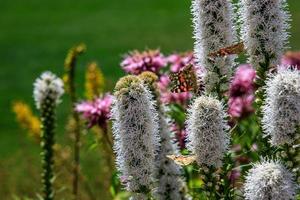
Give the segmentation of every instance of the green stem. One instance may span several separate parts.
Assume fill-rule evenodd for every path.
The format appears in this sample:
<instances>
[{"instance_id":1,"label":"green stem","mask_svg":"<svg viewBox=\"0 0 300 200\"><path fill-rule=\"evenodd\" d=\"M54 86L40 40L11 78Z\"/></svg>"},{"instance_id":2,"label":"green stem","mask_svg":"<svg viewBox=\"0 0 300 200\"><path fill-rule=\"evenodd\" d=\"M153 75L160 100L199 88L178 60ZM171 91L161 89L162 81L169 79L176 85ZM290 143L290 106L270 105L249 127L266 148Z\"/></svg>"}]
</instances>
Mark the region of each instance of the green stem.
<instances>
[{"instance_id":1,"label":"green stem","mask_svg":"<svg viewBox=\"0 0 300 200\"><path fill-rule=\"evenodd\" d=\"M80 160L80 121L79 114L75 111L74 107L77 101L76 91L75 86L75 68L76 60L75 58L73 63L72 61L72 66L70 67L69 76L70 97L72 106L72 116L75 122L74 135L74 159L73 178L73 194L75 199L78 199L78 190L79 180Z\"/></svg>"},{"instance_id":2,"label":"green stem","mask_svg":"<svg viewBox=\"0 0 300 200\"><path fill-rule=\"evenodd\" d=\"M80 119L79 115L75 110L74 108L76 103L77 103L77 99L75 83L75 72L77 60L77 57L84 52L86 48L84 44L81 44L71 49L65 61L65 68L67 72L68 81L67 88L70 95L70 99L72 107L71 111L72 113L72 117L75 123L74 126L74 157L73 178L73 188L72 192L75 200L79 199L78 187L79 183L80 158L80 134L81 130L80 123Z\"/></svg>"},{"instance_id":3,"label":"green stem","mask_svg":"<svg viewBox=\"0 0 300 200\"><path fill-rule=\"evenodd\" d=\"M53 200L54 196L53 185L53 162L54 164L53 155L54 136L55 122L55 103L52 99L48 98L46 98L41 108L42 131L41 140L42 154L41 152L42 160L42 166L43 170L42 175L42 182L43 186L44 200Z\"/></svg>"}]
</instances>

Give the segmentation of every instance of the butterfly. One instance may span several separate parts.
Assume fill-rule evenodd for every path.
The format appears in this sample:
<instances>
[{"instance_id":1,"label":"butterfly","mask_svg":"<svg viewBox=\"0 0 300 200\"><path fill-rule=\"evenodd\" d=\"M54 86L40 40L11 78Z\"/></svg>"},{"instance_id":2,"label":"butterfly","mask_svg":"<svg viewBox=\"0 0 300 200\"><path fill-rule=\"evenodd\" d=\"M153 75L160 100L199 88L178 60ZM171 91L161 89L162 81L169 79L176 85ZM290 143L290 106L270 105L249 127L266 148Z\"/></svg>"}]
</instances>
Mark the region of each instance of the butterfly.
<instances>
[{"instance_id":1,"label":"butterfly","mask_svg":"<svg viewBox=\"0 0 300 200\"><path fill-rule=\"evenodd\" d=\"M243 52L245 49L244 44L245 43L241 42L224 48L222 48L215 52L213 52L209 54L208 53L208 57L212 58L219 57L223 57L229 55L235 54L239 54Z\"/></svg>"},{"instance_id":2,"label":"butterfly","mask_svg":"<svg viewBox=\"0 0 300 200\"><path fill-rule=\"evenodd\" d=\"M172 160L177 164L182 166L186 166L191 164L195 162L196 160L196 156L194 155L190 155L186 156L182 155L167 155L166 157Z\"/></svg>"},{"instance_id":3,"label":"butterfly","mask_svg":"<svg viewBox=\"0 0 300 200\"><path fill-rule=\"evenodd\" d=\"M171 92L178 93L192 91L197 92L197 77L193 65L187 65L180 71L176 73L172 73L170 74L171 86Z\"/></svg>"}]
</instances>

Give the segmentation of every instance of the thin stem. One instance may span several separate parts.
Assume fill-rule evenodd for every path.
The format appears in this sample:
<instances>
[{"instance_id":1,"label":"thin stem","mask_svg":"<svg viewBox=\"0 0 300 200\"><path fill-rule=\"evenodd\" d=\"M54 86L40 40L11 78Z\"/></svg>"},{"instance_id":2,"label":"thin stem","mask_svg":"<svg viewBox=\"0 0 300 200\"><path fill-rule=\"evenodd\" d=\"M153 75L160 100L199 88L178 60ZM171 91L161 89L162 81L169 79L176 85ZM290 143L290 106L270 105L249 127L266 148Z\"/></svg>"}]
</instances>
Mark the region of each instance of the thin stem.
<instances>
[{"instance_id":1,"label":"thin stem","mask_svg":"<svg viewBox=\"0 0 300 200\"><path fill-rule=\"evenodd\" d=\"M80 132L81 134L80 119L79 114L76 112L74 108L76 103L77 103L77 99L75 83L75 72L77 59L78 55L82 54L85 50L85 46L86 45L82 44L75 47L70 50L65 61L65 68L67 72L67 82L68 80L67 88L70 95L70 99L72 107L71 111L72 117L75 123L73 133L74 131L74 157L73 178L73 187L72 191L75 200L79 199L79 194L78 189L79 181L80 159Z\"/></svg>"},{"instance_id":2,"label":"thin stem","mask_svg":"<svg viewBox=\"0 0 300 200\"><path fill-rule=\"evenodd\" d=\"M72 116L75 122L74 133L74 159L73 178L73 192L75 200L79 199L78 194L78 188L79 182L78 184L79 179L80 161L80 145L81 147L80 140L80 121L79 114L75 111L74 107L76 102L77 102L76 92L75 85L75 66L76 60L75 58L73 62L69 72L70 96L72 107Z\"/></svg>"}]
</instances>

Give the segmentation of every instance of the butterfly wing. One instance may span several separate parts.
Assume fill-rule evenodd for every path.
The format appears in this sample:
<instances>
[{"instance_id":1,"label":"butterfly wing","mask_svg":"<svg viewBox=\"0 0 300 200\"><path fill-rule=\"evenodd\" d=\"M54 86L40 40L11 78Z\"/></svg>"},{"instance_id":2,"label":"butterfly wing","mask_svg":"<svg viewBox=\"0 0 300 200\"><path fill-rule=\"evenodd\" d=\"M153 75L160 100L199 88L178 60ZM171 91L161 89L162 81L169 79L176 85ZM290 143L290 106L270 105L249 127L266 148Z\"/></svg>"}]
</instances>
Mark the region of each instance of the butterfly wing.
<instances>
[{"instance_id":1,"label":"butterfly wing","mask_svg":"<svg viewBox=\"0 0 300 200\"><path fill-rule=\"evenodd\" d=\"M183 155L167 155L167 159L168 158L172 160L177 164L182 166L186 166L191 164L195 162L196 160L196 156L194 155L185 156Z\"/></svg>"},{"instance_id":2,"label":"butterfly wing","mask_svg":"<svg viewBox=\"0 0 300 200\"><path fill-rule=\"evenodd\" d=\"M215 57L223 57L228 55L239 54L243 52L245 48L243 42L239 42L241 43L234 44L234 45L219 49L218 51L210 53L209 55L208 53L208 57L214 58Z\"/></svg>"},{"instance_id":3,"label":"butterfly wing","mask_svg":"<svg viewBox=\"0 0 300 200\"><path fill-rule=\"evenodd\" d=\"M171 92L178 93L192 91L196 92L197 90L197 78L194 70L193 65L188 65L182 70L176 73L172 73L170 74L171 86Z\"/></svg>"}]
</instances>

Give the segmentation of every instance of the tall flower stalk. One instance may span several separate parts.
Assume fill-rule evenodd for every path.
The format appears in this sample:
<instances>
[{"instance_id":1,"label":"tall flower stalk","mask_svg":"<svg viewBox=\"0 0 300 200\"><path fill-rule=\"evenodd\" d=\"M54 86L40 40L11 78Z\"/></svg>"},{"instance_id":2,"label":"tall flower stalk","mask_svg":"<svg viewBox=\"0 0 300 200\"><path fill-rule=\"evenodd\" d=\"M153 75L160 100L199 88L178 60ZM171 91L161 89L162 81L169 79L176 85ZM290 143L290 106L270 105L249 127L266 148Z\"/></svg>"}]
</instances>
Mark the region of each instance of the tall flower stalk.
<instances>
[{"instance_id":1,"label":"tall flower stalk","mask_svg":"<svg viewBox=\"0 0 300 200\"><path fill-rule=\"evenodd\" d=\"M265 66L261 66L268 64L267 69L271 66L275 66L279 64L282 55L287 44L289 35L287 31L289 27L289 20L290 16L287 10L287 5L286 0L258 0L254 2L251 0L242 0L240 4L241 6L240 14L242 19L242 38L245 44L249 57L249 61L251 65L257 69L263 68Z\"/></svg>"},{"instance_id":2,"label":"tall flower stalk","mask_svg":"<svg viewBox=\"0 0 300 200\"><path fill-rule=\"evenodd\" d=\"M289 27L289 20L290 16L287 10L286 0L276 0L272 1L268 0L259 0L254 3L252 0L242 0L240 4L241 6L240 13L242 20L242 38L245 44L250 64L257 69L257 76L256 83L258 87L257 98L258 114L261 118L261 111L260 107L262 106L264 100L262 87L264 86L268 71L273 67L280 64L280 59L287 44L289 35L287 31Z\"/></svg>"},{"instance_id":3,"label":"tall flower stalk","mask_svg":"<svg viewBox=\"0 0 300 200\"><path fill-rule=\"evenodd\" d=\"M34 97L37 109L39 109L41 114L42 130L41 136L42 158L42 166L43 170L42 174L43 194L43 200L50 200L54 199L53 180L54 176L53 167L54 160L53 157L54 151L53 151L55 127L55 112L57 104L60 103L60 98L64 92L62 79L60 79L50 72L45 72L34 82Z\"/></svg>"},{"instance_id":4,"label":"tall flower stalk","mask_svg":"<svg viewBox=\"0 0 300 200\"><path fill-rule=\"evenodd\" d=\"M188 135L187 142L187 147L196 157L197 164L201 167L205 188L208 198L213 199L217 199L222 197L218 190L218 176L216 176L216 169L222 167L223 163L223 159L228 149L229 142L229 138L227 134L228 126L226 120L225 122L226 113L220 101L212 97L206 96L201 96L196 98L194 102L188 111L187 128Z\"/></svg>"},{"instance_id":5,"label":"tall flower stalk","mask_svg":"<svg viewBox=\"0 0 300 200\"><path fill-rule=\"evenodd\" d=\"M270 143L275 146L283 148L279 154L281 158L285 161L287 166L295 171L298 177L300 177L300 170L299 151L297 146L300 138L300 128L299 130L300 122L300 72L297 70L289 69L285 69L279 71L277 75L272 76L267 80L266 85L266 99L265 104L263 107L263 115L262 122L264 131L267 136L270 136Z\"/></svg>"},{"instance_id":6,"label":"tall flower stalk","mask_svg":"<svg viewBox=\"0 0 300 200\"><path fill-rule=\"evenodd\" d=\"M228 88L228 79L231 75L234 62L234 56L229 56L225 58L216 58L210 59L208 55L213 52L217 51L222 48L232 45L236 40L236 32L233 23L233 12L231 3L227 0L193 0L192 5L192 10L194 30L194 36L195 42L194 49L196 61L197 64L205 68L206 72L204 79L206 92L221 96L224 91Z\"/></svg>"},{"instance_id":7,"label":"tall flower stalk","mask_svg":"<svg viewBox=\"0 0 300 200\"><path fill-rule=\"evenodd\" d=\"M105 84L105 81L104 76L101 70L98 66L96 62L93 62L88 65L85 76L85 95L87 99L91 100L98 97L103 92Z\"/></svg>"},{"instance_id":8,"label":"tall flower stalk","mask_svg":"<svg viewBox=\"0 0 300 200\"><path fill-rule=\"evenodd\" d=\"M75 199L79 199L78 192L79 173L80 165L80 134L81 130L80 123L79 113L75 111L75 107L77 102L77 99L75 83L75 76L76 62L79 55L85 52L86 48L85 44L81 44L72 48L71 48L65 60L65 69L66 73L64 77L64 80L66 84L66 89L70 96L70 99L72 107L71 111L72 113L72 119L70 120L74 120L74 126L72 131L74 132L74 158L73 179L73 191L72 191Z\"/></svg>"},{"instance_id":9,"label":"tall flower stalk","mask_svg":"<svg viewBox=\"0 0 300 200\"><path fill-rule=\"evenodd\" d=\"M182 200L187 199L185 192L185 186L184 182L182 178L182 169L168 158L166 157L169 155L173 155L178 153L178 147L171 135L170 124L167 118L165 109L160 101L159 93L158 89L157 84L158 77L154 73L150 72L144 72L138 76L142 81L145 86L149 88L156 103L156 108L158 112L159 135L161 138L160 146L156 160L156 170L155 177L157 180L157 187L155 188L153 196L159 200Z\"/></svg>"},{"instance_id":10,"label":"tall flower stalk","mask_svg":"<svg viewBox=\"0 0 300 200\"><path fill-rule=\"evenodd\" d=\"M242 19L242 38L245 44L250 64L256 68L256 78L255 83L257 87L255 104L256 108L256 115L258 118L259 123L261 126L262 110L262 106L264 103L264 88L268 73L280 63L280 59L287 44L289 34L288 33L289 24L288 24L290 15L287 10L286 0L259 0L254 3L250 0L242 0L240 4L241 7L240 11L240 15ZM268 138L263 138L261 133L258 139L261 152L259 153L265 156L273 153L272 149L268 142Z\"/></svg>"},{"instance_id":11,"label":"tall flower stalk","mask_svg":"<svg viewBox=\"0 0 300 200\"><path fill-rule=\"evenodd\" d=\"M114 148L116 155L116 161L118 169L121 174L121 179L126 186L127 191L134 193L130 199L146 199L150 192L153 186L153 181L155 169L155 159L159 146L159 137L158 132L159 128L158 121L158 116L152 96L149 90L143 85L141 80L138 77L129 75L120 79L116 85L115 90L115 99L112 110L114 143Z\"/></svg>"}]
</instances>

